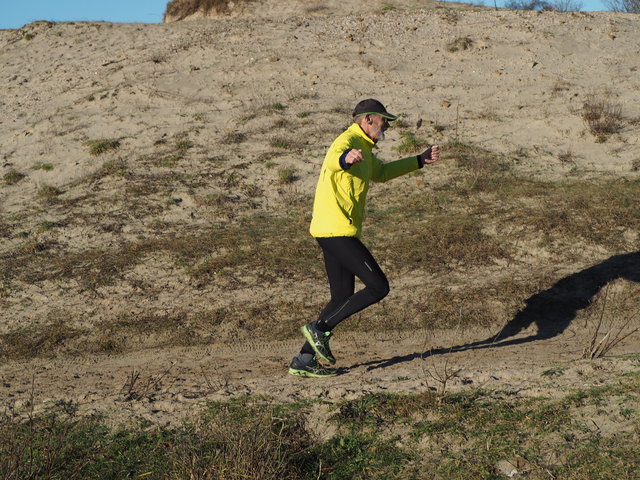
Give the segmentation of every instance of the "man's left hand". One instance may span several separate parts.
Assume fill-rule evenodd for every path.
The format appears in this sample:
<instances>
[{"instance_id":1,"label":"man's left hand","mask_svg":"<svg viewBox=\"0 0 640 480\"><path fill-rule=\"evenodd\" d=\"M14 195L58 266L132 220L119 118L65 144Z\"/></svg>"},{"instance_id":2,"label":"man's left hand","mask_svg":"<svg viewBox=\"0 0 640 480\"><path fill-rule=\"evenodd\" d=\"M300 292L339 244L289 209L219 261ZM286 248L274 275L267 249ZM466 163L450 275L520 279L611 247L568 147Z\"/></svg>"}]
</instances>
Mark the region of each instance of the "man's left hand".
<instances>
[{"instance_id":1,"label":"man's left hand","mask_svg":"<svg viewBox=\"0 0 640 480\"><path fill-rule=\"evenodd\" d=\"M431 164L437 162L439 159L440 153L438 145L433 145L419 155L424 164Z\"/></svg>"}]
</instances>

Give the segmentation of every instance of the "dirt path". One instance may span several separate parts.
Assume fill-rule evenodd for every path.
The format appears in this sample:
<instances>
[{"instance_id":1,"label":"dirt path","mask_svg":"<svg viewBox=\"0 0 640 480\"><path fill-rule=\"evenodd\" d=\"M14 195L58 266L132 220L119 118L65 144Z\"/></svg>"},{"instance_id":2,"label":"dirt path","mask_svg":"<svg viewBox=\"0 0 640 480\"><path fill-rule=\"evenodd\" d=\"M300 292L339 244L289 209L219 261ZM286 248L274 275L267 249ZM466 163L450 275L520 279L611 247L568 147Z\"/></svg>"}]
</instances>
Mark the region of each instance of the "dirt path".
<instances>
[{"instance_id":1,"label":"dirt path","mask_svg":"<svg viewBox=\"0 0 640 480\"><path fill-rule=\"evenodd\" d=\"M356 398L364 394L376 392L414 393L442 389L447 375L446 390L450 392L481 388L494 392L499 396L534 396L553 397L573 389L605 384L621 374L638 368L637 356L627 354L639 353L637 338L633 338L617 348L613 356L595 361L581 360L582 349L588 344L587 330L569 330L553 339L534 339L534 331L526 331L501 343L452 351L453 345L464 345L487 338L489 332L416 332L410 336L365 341L350 334L336 335L333 346L343 374L330 379L307 379L287 375L288 361L299 345L294 341L262 344L138 351L124 355L8 363L0 367L0 397L6 410L17 413L26 411L32 398L37 411L58 403L77 404L80 414L101 413L116 423L143 418L156 424L175 423L193 414L208 401L223 400L245 395L264 395L276 400L287 401L305 398L321 398L331 401ZM423 354L431 350L432 356Z\"/></svg>"}]
</instances>

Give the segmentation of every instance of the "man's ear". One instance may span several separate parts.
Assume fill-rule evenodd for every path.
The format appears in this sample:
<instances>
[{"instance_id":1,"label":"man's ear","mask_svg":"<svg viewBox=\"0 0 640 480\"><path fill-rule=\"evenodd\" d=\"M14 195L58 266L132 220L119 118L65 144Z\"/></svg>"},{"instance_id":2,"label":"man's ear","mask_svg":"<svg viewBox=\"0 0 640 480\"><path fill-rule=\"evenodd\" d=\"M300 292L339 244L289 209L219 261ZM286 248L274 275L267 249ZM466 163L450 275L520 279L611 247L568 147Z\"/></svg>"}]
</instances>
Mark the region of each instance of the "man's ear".
<instances>
[{"instance_id":1,"label":"man's ear","mask_svg":"<svg viewBox=\"0 0 640 480\"><path fill-rule=\"evenodd\" d=\"M365 114L365 119L370 126L373 122L372 117L372 115L368 114L366 116Z\"/></svg>"}]
</instances>

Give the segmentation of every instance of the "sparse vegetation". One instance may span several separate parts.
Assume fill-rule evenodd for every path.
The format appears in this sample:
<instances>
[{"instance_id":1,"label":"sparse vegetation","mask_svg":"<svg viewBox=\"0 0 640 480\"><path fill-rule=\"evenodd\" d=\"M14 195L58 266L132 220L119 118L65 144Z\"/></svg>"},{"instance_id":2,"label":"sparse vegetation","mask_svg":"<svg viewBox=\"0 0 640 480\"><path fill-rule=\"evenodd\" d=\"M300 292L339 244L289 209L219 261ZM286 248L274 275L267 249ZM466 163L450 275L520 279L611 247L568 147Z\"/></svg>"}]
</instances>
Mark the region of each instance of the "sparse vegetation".
<instances>
[{"instance_id":1,"label":"sparse vegetation","mask_svg":"<svg viewBox=\"0 0 640 480\"><path fill-rule=\"evenodd\" d=\"M16 184L25 178L26 175L22 173L12 169L3 176L3 178L4 182L8 185L12 185Z\"/></svg>"},{"instance_id":2,"label":"sparse vegetation","mask_svg":"<svg viewBox=\"0 0 640 480\"><path fill-rule=\"evenodd\" d=\"M268 108L273 111L280 112L284 111L286 109L285 105L280 102L276 102L272 104L268 107Z\"/></svg>"},{"instance_id":3,"label":"sparse vegetation","mask_svg":"<svg viewBox=\"0 0 640 480\"><path fill-rule=\"evenodd\" d=\"M178 151L183 153L190 149L194 147L194 143L191 141L187 139L182 139L184 140L179 140L177 141L175 146Z\"/></svg>"},{"instance_id":4,"label":"sparse vegetation","mask_svg":"<svg viewBox=\"0 0 640 480\"><path fill-rule=\"evenodd\" d=\"M101 175L110 175L125 176L128 172L128 166L126 160L122 159L117 159L106 162L101 169Z\"/></svg>"},{"instance_id":5,"label":"sparse vegetation","mask_svg":"<svg viewBox=\"0 0 640 480\"><path fill-rule=\"evenodd\" d=\"M288 138L278 136L271 139L269 143L269 146L276 148L288 150L300 148L295 141Z\"/></svg>"},{"instance_id":6,"label":"sparse vegetation","mask_svg":"<svg viewBox=\"0 0 640 480\"><path fill-rule=\"evenodd\" d=\"M120 146L120 141L116 139L99 139L97 140L89 140L84 144L89 147L89 151L92 156L98 156L103 154L109 151L118 149Z\"/></svg>"},{"instance_id":7,"label":"sparse vegetation","mask_svg":"<svg viewBox=\"0 0 640 480\"><path fill-rule=\"evenodd\" d=\"M460 269L468 270L513 261L520 238L538 238L542 246L551 244L555 255L573 259L575 243L613 250L629 248L627 238L620 232L640 230L640 208L631 200L640 196L640 182L627 180L544 182L520 178L511 172L504 157L472 145L456 143L443 146L443 154L458 171L453 180L417 196L390 195L382 205L371 204L368 214L368 237L374 251L394 251L394 259L387 267L390 276L403 276L405 271L429 273L435 275ZM169 223L163 222L160 230L148 223L149 231L166 231L162 238L146 237L111 248L95 248L77 252L37 248L0 258L0 283L11 280L29 283L46 281L71 282L91 291L119 281L149 256L166 256L197 283L231 282L227 288L259 282L272 282L282 278L321 281L321 266L307 233L311 200L305 197L289 205L288 215L263 217L260 213L214 225L211 230L181 234ZM439 327L454 325L475 325L483 318L489 324L506 320L516 313L522 300L541 289L548 280L544 271L525 280L495 280L477 288L468 285L463 294L444 291L426 298L408 299L403 305L388 304L383 312L369 311L368 323L381 331L397 331L396 317L407 318L404 328ZM237 171L229 171L218 180L225 191L197 198L198 205L211 206L223 218L234 219L239 208L253 209L252 202L261 195L260 187L244 181ZM154 183L145 178L139 192L134 192L135 179L130 179L127 194L148 195ZM277 182L284 185L294 180L297 173L287 167L279 167ZM187 315L183 321L171 324L174 331L189 331L196 322ZM206 335L184 334L185 341L197 344L206 341ZM240 320L257 313L234 311L224 318ZM96 343L95 335L84 337L83 346L91 351ZM238 280L232 272L250 271L253 280ZM123 333L124 324L115 323L111 328L115 339ZM280 332L295 332L295 326L282 321ZM406 219L401 230L397 228L397 211ZM56 343L54 347L70 353L75 350ZM284 237L289 240L282 244L272 240ZM159 326L163 322L150 321L145 324ZM135 329L125 336L136 339ZM290 305L272 306L288 311ZM163 345L162 334L153 341ZM357 321L344 328L359 328ZM62 193L56 188L50 195L56 196ZM279 335L273 331L267 331L266 335ZM241 327L236 335L243 336Z\"/></svg>"},{"instance_id":8,"label":"sparse vegetation","mask_svg":"<svg viewBox=\"0 0 640 480\"><path fill-rule=\"evenodd\" d=\"M561 153L558 155L558 159L561 163L575 165L575 157L573 153L569 150Z\"/></svg>"},{"instance_id":9,"label":"sparse vegetation","mask_svg":"<svg viewBox=\"0 0 640 480\"><path fill-rule=\"evenodd\" d=\"M573 391L553 400L540 398L525 399L482 391L438 396L428 392L408 395L370 394L328 405L299 401L287 404L249 397L210 404L189 422L174 426L109 426L100 416L80 417L77 403L64 401L43 414L18 412L4 413L0 425L0 475L7 480L30 478L89 478L100 479L150 476L160 479L189 478L255 478L263 480L292 480L394 478L470 480L501 477L500 464L517 465L517 473L535 478L562 478L572 480L600 478L633 478L639 460L633 423L628 421L638 409L640 381L637 373L619 377L607 386ZM591 410L610 404L619 405L620 415L607 415L614 428L606 431L590 426ZM322 418L335 429L327 438L317 438L307 418ZM122 401L137 401L139 372L132 371L133 396ZM159 377L146 380L157 382Z\"/></svg>"},{"instance_id":10,"label":"sparse vegetation","mask_svg":"<svg viewBox=\"0 0 640 480\"><path fill-rule=\"evenodd\" d=\"M40 224L39 229L41 231L48 231L62 226L63 225L59 222L53 221L45 221Z\"/></svg>"}]
</instances>

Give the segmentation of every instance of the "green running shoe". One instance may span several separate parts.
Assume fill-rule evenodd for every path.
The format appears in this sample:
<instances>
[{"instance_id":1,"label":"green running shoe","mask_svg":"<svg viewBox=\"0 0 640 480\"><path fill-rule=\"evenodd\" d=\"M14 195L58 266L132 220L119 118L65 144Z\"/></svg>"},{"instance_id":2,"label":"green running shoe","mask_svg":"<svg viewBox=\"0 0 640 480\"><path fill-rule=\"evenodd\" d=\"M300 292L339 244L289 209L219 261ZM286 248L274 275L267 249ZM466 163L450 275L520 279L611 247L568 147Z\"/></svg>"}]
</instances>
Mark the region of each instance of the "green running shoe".
<instances>
[{"instance_id":1,"label":"green running shoe","mask_svg":"<svg viewBox=\"0 0 640 480\"><path fill-rule=\"evenodd\" d=\"M316 353L321 359L335 365L336 360L332 354L329 345L329 341L331 336L331 332L321 332L315 328L315 321L301 327L303 335L310 344Z\"/></svg>"},{"instance_id":2,"label":"green running shoe","mask_svg":"<svg viewBox=\"0 0 640 480\"><path fill-rule=\"evenodd\" d=\"M296 355L292 361L289 368L289 374L296 376L319 378L335 376L338 374L337 370L323 367L316 361L315 356L311 363L306 364L302 363Z\"/></svg>"}]
</instances>

